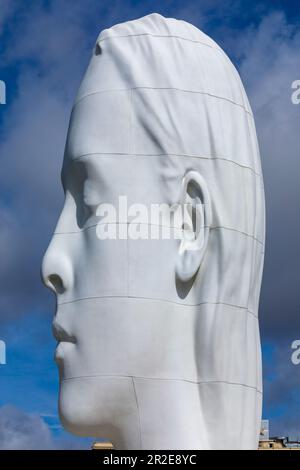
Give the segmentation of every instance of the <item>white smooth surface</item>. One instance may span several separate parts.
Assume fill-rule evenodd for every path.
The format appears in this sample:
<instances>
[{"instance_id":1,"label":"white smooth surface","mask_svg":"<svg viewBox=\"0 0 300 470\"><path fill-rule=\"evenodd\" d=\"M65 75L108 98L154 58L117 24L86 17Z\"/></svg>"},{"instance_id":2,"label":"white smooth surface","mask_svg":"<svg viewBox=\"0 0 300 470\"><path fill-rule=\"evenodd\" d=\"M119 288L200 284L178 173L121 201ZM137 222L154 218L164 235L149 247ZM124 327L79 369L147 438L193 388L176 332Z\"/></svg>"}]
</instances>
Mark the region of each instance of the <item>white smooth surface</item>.
<instances>
[{"instance_id":1,"label":"white smooth surface","mask_svg":"<svg viewBox=\"0 0 300 470\"><path fill-rule=\"evenodd\" d=\"M265 228L263 179L253 117L244 89L237 72L223 51L206 35L188 23L153 14L140 19L115 26L100 34L71 115L62 175L65 189L65 203L51 242L44 258L42 270L45 283L56 292L58 304L54 324L54 332L59 341L56 355L60 373L60 416L65 427L75 434L101 437L111 440L118 449L256 449L260 427L262 398L260 338L257 315L263 263ZM97 217L95 208L103 202L117 205L119 195L127 195L129 204L182 203L187 199L200 199L204 204L203 216L207 223L200 235L205 241L199 249L190 250L178 240L99 240L96 233ZM184 178L188 176L193 178L194 194L187 194Z\"/></svg>"}]
</instances>

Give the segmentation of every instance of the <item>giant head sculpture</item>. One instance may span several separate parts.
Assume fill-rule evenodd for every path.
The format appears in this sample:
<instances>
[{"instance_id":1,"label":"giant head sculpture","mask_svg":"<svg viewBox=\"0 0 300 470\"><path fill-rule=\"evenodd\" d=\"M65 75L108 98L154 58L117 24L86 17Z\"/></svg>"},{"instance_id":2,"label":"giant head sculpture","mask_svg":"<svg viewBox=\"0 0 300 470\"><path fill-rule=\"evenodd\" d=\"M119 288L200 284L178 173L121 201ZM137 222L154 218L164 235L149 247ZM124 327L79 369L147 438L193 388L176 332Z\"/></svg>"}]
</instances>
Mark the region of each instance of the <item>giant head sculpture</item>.
<instances>
[{"instance_id":1,"label":"giant head sculpture","mask_svg":"<svg viewBox=\"0 0 300 470\"><path fill-rule=\"evenodd\" d=\"M57 294L57 309L53 327L58 343L56 356L60 377L59 411L63 425L74 434L107 438L119 449L175 449L256 448L258 439L262 400L260 340L257 314L264 253L264 189L253 115L238 73L226 55L214 41L188 23L154 14L104 30L99 36L72 111L65 152L62 174L65 197L64 206L43 263L43 281ZM153 207L173 207L189 206L189 223L179 223L176 217L167 219L153 216Z\"/></svg>"}]
</instances>

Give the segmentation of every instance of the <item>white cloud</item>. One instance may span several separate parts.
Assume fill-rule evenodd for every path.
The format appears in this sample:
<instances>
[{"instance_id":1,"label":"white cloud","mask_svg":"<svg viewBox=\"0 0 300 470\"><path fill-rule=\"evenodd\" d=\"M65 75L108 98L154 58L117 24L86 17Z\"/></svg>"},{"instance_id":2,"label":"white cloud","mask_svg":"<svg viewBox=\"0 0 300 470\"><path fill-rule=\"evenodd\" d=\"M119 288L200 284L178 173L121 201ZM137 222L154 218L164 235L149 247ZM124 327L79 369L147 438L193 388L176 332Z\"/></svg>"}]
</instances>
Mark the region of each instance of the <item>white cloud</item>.
<instances>
[{"instance_id":1,"label":"white cloud","mask_svg":"<svg viewBox=\"0 0 300 470\"><path fill-rule=\"evenodd\" d=\"M50 429L56 429L61 427L55 424L48 426L40 414L27 413L12 405L5 405L0 408L0 450L41 450L48 449L52 450L57 449L91 449L91 439L85 440L68 435L58 438L53 437ZM45 418L49 418L48 414Z\"/></svg>"},{"instance_id":2,"label":"white cloud","mask_svg":"<svg viewBox=\"0 0 300 470\"><path fill-rule=\"evenodd\" d=\"M54 447L54 445L51 434L48 427L45 423L39 416L24 413L15 407L10 405L6 405L0 408L0 450L27 449L50 449Z\"/></svg>"}]
</instances>

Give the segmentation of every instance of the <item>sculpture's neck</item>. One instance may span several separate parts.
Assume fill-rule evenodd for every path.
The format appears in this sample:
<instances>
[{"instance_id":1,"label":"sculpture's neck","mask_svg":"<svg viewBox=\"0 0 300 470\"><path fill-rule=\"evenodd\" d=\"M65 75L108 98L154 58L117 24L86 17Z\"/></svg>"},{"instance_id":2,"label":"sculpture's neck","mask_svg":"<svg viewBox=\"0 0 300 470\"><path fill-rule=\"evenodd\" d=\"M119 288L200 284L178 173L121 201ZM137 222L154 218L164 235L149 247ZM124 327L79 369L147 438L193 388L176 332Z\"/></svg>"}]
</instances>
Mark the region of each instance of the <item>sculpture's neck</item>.
<instances>
[{"instance_id":1,"label":"sculpture's neck","mask_svg":"<svg viewBox=\"0 0 300 470\"><path fill-rule=\"evenodd\" d=\"M204 424L201 414L201 408L199 398L198 385L192 382L176 380L161 380L155 379L133 378L133 392L135 396L136 406L136 416L132 416L132 422L128 421L128 429L121 430L122 442L115 444L117 448L130 449L196 449L207 448L207 444L204 442L206 433L203 428ZM130 432L130 428L134 423L138 423L139 429L135 433Z\"/></svg>"}]
</instances>

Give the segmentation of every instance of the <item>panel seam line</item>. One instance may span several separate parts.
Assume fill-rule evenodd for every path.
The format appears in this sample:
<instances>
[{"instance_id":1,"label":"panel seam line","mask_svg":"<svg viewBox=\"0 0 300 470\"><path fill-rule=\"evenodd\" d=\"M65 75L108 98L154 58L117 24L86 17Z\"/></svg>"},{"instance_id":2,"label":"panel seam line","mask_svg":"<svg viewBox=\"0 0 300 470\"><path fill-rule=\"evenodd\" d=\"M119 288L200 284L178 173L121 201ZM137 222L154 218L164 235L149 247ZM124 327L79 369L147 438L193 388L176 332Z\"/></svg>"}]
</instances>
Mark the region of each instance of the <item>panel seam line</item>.
<instances>
[{"instance_id":1,"label":"panel seam line","mask_svg":"<svg viewBox=\"0 0 300 470\"><path fill-rule=\"evenodd\" d=\"M140 86L136 86L134 87L125 88L105 89L87 93L79 98L77 100L74 104L72 109L74 110L77 105L83 100L88 97L99 94L105 93L126 91L141 90L151 90L166 91L164 90L176 91L186 93L198 94L200 95L207 96L231 103L232 104L239 107L244 110L246 114L250 115L253 119L253 115L242 103L238 103L230 98L218 95L208 92L197 90L190 90L182 88L176 87L162 87Z\"/></svg>"},{"instance_id":2,"label":"panel seam line","mask_svg":"<svg viewBox=\"0 0 300 470\"><path fill-rule=\"evenodd\" d=\"M139 430L140 448L143 449L142 444L142 438L141 421L140 410L138 400L136 388L133 375L132 377L131 375L133 389L134 393L137 410L138 415L139 429Z\"/></svg>"},{"instance_id":3,"label":"panel seam line","mask_svg":"<svg viewBox=\"0 0 300 470\"><path fill-rule=\"evenodd\" d=\"M67 160L66 164L71 164L82 158L92 156L113 156L136 157L172 157L189 158L193 158L207 160L218 160L234 164L242 168L250 171L262 179L262 175L254 170L254 169L246 165L237 162L231 159L224 157L204 156L180 153L171 153L173 152L156 154L150 153L134 153L134 154L123 152L89 152L91 153L86 153L78 156L71 159Z\"/></svg>"},{"instance_id":4,"label":"panel seam line","mask_svg":"<svg viewBox=\"0 0 300 470\"><path fill-rule=\"evenodd\" d=\"M109 295L105 296L96 296L84 297L68 301L58 303L58 306L79 302L84 300L105 299L111 299L115 298L122 299L148 300L156 302L162 302L174 304L185 307L197 307L203 305L222 305L243 310L250 314L256 318L259 318L256 314L248 309L248 307L231 304L223 302L201 302L197 304L186 304L170 300L162 299L158 299L145 297L141 297L129 295L128 296L116 295Z\"/></svg>"},{"instance_id":5,"label":"panel seam line","mask_svg":"<svg viewBox=\"0 0 300 470\"><path fill-rule=\"evenodd\" d=\"M256 387L251 385L238 382L234 382L225 380L195 380L187 379L169 378L149 377L132 375L116 374L95 374L93 375L85 375L69 377L63 378L62 381L75 380L83 378L97 378L101 377L112 378L127 378L133 380L134 379L149 380L153 380L171 382L183 382L192 384L196 385L207 384L207 385L212 384L224 384L228 385L239 386L247 388L254 390L259 393L262 393L262 391ZM134 391L136 392L135 386ZM138 400L137 403L138 406Z\"/></svg>"}]
</instances>

